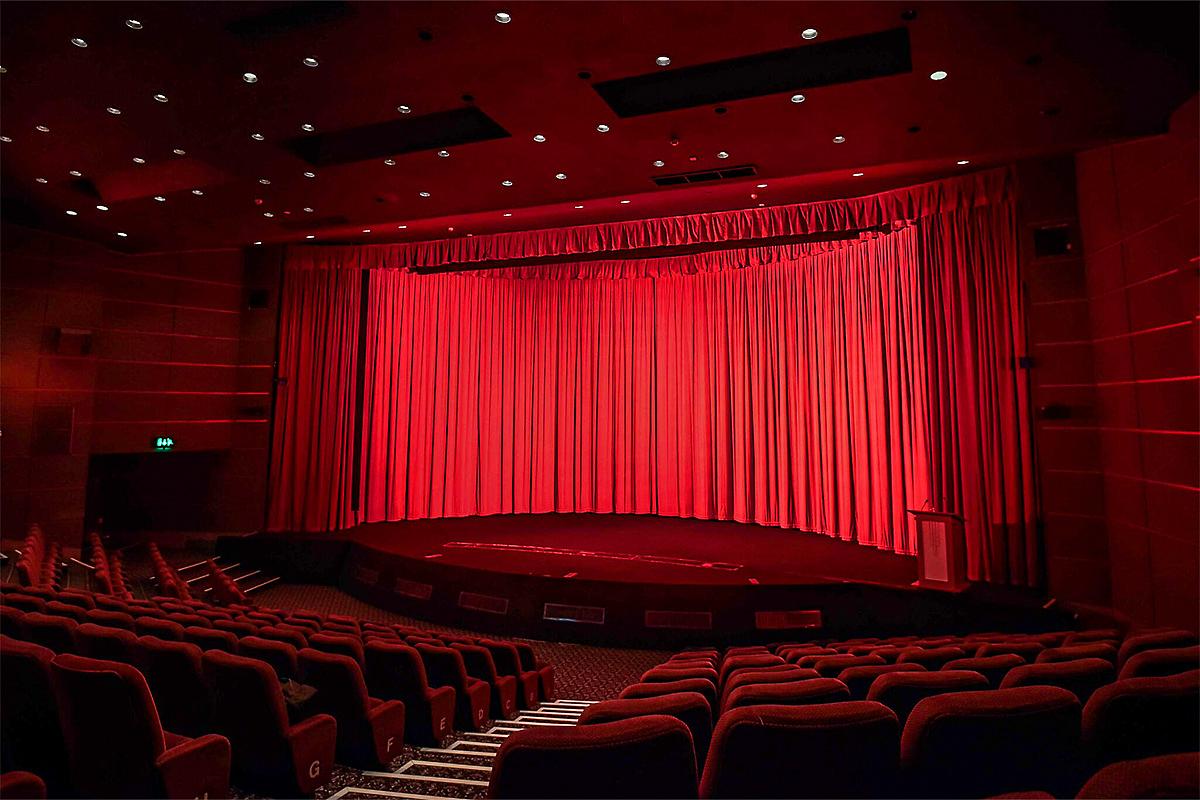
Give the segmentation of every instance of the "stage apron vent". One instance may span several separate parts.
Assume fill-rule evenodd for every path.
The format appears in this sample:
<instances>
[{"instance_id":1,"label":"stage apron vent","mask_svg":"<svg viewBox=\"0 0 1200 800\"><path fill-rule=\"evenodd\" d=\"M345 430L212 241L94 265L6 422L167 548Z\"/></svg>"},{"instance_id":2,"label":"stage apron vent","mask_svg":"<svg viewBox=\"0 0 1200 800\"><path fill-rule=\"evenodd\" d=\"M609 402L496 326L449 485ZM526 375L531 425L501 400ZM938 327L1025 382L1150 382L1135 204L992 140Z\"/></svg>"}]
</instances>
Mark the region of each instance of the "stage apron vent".
<instances>
[{"instance_id":1,"label":"stage apron vent","mask_svg":"<svg viewBox=\"0 0 1200 800\"><path fill-rule=\"evenodd\" d=\"M552 603L544 603L543 619L551 621L569 622L604 625L606 611L604 607L597 607Z\"/></svg>"},{"instance_id":2,"label":"stage apron vent","mask_svg":"<svg viewBox=\"0 0 1200 800\"><path fill-rule=\"evenodd\" d=\"M433 585L396 577L394 584L393 591L397 594L416 599L426 601L431 597L433 589Z\"/></svg>"},{"instance_id":3,"label":"stage apron vent","mask_svg":"<svg viewBox=\"0 0 1200 800\"><path fill-rule=\"evenodd\" d=\"M509 603L507 598L463 591L459 596L458 603L459 607L466 609L501 615L507 614Z\"/></svg>"}]
</instances>

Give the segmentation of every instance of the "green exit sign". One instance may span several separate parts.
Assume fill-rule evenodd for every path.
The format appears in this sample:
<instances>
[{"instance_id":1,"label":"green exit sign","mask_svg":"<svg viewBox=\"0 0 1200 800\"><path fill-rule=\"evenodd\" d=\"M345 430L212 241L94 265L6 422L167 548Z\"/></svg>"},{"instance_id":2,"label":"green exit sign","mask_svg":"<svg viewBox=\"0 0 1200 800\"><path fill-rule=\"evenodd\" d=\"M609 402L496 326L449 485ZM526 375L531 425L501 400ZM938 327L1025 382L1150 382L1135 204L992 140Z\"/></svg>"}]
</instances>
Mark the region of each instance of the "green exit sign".
<instances>
[{"instance_id":1,"label":"green exit sign","mask_svg":"<svg viewBox=\"0 0 1200 800\"><path fill-rule=\"evenodd\" d=\"M160 451L167 451L173 449L175 445L175 440L169 436L157 436L153 441L153 449Z\"/></svg>"}]
</instances>

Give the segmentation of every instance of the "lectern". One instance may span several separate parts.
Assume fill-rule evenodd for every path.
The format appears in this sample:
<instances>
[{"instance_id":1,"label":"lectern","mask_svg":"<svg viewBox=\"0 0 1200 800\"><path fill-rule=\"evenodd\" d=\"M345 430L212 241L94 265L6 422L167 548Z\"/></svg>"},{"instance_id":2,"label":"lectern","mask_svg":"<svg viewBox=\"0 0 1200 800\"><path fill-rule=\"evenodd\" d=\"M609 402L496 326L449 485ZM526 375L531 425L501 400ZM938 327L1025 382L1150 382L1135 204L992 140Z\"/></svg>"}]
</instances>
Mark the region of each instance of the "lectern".
<instances>
[{"instance_id":1,"label":"lectern","mask_svg":"<svg viewBox=\"0 0 1200 800\"><path fill-rule=\"evenodd\" d=\"M917 523L918 587L960 592L968 586L966 561L964 521L960 515L946 512L909 509Z\"/></svg>"}]
</instances>

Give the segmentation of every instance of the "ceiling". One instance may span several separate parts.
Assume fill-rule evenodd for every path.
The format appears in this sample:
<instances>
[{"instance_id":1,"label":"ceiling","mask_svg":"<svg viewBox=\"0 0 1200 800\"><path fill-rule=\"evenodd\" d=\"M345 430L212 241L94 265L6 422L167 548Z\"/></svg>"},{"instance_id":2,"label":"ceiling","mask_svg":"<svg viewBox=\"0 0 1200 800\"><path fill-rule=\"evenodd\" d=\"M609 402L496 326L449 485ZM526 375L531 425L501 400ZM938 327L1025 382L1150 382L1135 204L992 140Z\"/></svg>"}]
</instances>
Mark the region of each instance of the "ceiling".
<instances>
[{"instance_id":1,"label":"ceiling","mask_svg":"<svg viewBox=\"0 0 1200 800\"><path fill-rule=\"evenodd\" d=\"M1098 142L1164 130L1169 113L1196 91L1196 4L645 2L496 2L481 3L4 3L0 49L0 146L5 218L135 251L199 249L291 241L407 241L794 202L869 192L1034 155L1070 152ZM619 118L594 87L605 82L787 48L814 47L902 27L909 31L911 72ZM496 123L499 138L430 149L313 165L291 147L308 122L319 136L472 107ZM656 187L654 176L753 164L756 176L674 187Z\"/></svg>"}]
</instances>

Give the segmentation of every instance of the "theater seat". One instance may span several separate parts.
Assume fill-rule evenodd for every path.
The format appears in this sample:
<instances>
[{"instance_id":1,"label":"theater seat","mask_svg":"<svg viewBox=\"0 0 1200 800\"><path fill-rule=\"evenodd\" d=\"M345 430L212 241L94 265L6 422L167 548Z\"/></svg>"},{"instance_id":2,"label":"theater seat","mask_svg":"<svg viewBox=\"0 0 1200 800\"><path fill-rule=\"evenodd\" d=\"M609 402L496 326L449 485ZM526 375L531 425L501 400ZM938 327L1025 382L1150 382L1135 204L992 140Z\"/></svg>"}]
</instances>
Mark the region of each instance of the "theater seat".
<instances>
[{"instance_id":1,"label":"theater seat","mask_svg":"<svg viewBox=\"0 0 1200 800\"><path fill-rule=\"evenodd\" d=\"M126 630L132 633L135 632L135 624L133 616L125 612L96 608L86 612L88 621L94 624L110 628L118 628Z\"/></svg>"},{"instance_id":2,"label":"theater seat","mask_svg":"<svg viewBox=\"0 0 1200 800\"><path fill-rule=\"evenodd\" d=\"M449 646L461 653L469 676L485 682L490 686L491 706L491 719L510 719L517 714L517 682L515 677L499 675L490 652L486 648L475 645L467 645L455 642Z\"/></svg>"},{"instance_id":3,"label":"theater seat","mask_svg":"<svg viewBox=\"0 0 1200 800\"><path fill-rule=\"evenodd\" d=\"M367 687L371 695L387 700L399 700L405 704L405 736L409 742L437 746L444 738L454 732L453 723L456 693L452 687L433 688L429 684L423 661L416 650L406 645L372 641L365 646Z\"/></svg>"},{"instance_id":4,"label":"theater seat","mask_svg":"<svg viewBox=\"0 0 1200 800\"><path fill-rule=\"evenodd\" d=\"M315 710L334 716L337 721L337 756L340 762L364 769L386 768L402 751L405 722L405 706L398 700L383 701L369 696L359 662L349 656L323 652L309 648L298 652L302 681L317 690L313 700Z\"/></svg>"},{"instance_id":5,"label":"theater seat","mask_svg":"<svg viewBox=\"0 0 1200 800\"><path fill-rule=\"evenodd\" d=\"M1156 631L1130 636L1123 641L1118 652L1118 669L1123 669L1130 658L1144 651L1155 649L1188 647L1197 645L1198 640L1196 634L1189 631L1176 629L1172 630Z\"/></svg>"},{"instance_id":6,"label":"theater seat","mask_svg":"<svg viewBox=\"0 0 1200 800\"><path fill-rule=\"evenodd\" d=\"M252 636L258 636L259 627L249 622L237 620L213 620L213 629L228 631L239 637Z\"/></svg>"},{"instance_id":7,"label":"theater seat","mask_svg":"<svg viewBox=\"0 0 1200 800\"><path fill-rule=\"evenodd\" d=\"M999 687L1004 678L1009 671L1026 663L1026 659L1017 654L1010 653L959 659L948 662L942 666L941 670L962 670L978 672L986 677L993 688Z\"/></svg>"},{"instance_id":8,"label":"theater seat","mask_svg":"<svg viewBox=\"0 0 1200 800\"><path fill-rule=\"evenodd\" d=\"M1102 686L1112 683L1116 676L1112 664L1102 659L1093 658L1058 662L1047 662L1031 664L1018 667L1010 671L999 688L1009 688L1040 685L1045 686L1056 686L1072 692L1082 704L1086 704L1094 692Z\"/></svg>"},{"instance_id":9,"label":"theater seat","mask_svg":"<svg viewBox=\"0 0 1200 800\"><path fill-rule=\"evenodd\" d=\"M976 650L975 657L982 658L1003 655L1020 655L1024 661L1033 662L1046 647L1042 643L1035 641L1010 641L1006 642L985 643Z\"/></svg>"},{"instance_id":10,"label":"theater seat","mask_svg":"<svg viewBox=\"0 0 1200 800\"><path fill-rule=\"evenodd\" d=\"M836 649L810 645L809 646L789 647L782 649L778 654L785 659L786 663L797 664L801 659L815 656L832 656L840 654Z\"/></svg>"},{"instance_id":11,"label":"theater seat","mask_svg":"<svg viewBox=\"0 0 1200 800\"><path fill-rule=\"evenodd\" d=\"M615 800L630 798L695 798L697 788L697 770L691 734L684 723L672 717L659 715L628 719L600 724L520 730L510 735L500 748L494 762L487 796L491 798L611 798Z\"/></svg>"},{"instance_id":12,"label":"theater seat","mask_svg":"<svg viewBox=\"0 0 1200 800\"><path fill-rule=\"evenodd\" d=\"M879 675L895 672L919 672L926 671L923 665L912 663L904 664L879 664L847 667L837 674L837 679L847 686L850 693L850 699L857 700L865 700L871 685Z\"/></svg>"},{"instance_id":13,"label":"theater seat","mask_svg":"<svg viewBox=\"0 0 1200 800\"><path fill-rule=\"evenodd\" d=\"M196 645L185 642L161 639L151 636L138 637L135 650L135 663L145 678L154 698L162 724L168 731L188 736L198 736L212 731L212 704L202 665L202 651Z\"/></svg>"},{"instance_id":14,"label":"theater seat","mask_svg":"<svg viewBox=\"0 0 1200 800\"><path fill-rule=\"evenodd\" d=\"M1091 629L1082 631L1072 632L1068 634L1062 644L1065 645L1071 645L1095 642L1100 642L1119 641L1121 638L1121 632L1114 628L1106 628L1102 629Z\"/></svg>"},{"instance_id":15,"label":"theater seat","mask_svg":"<svg viewBox=\"0 0 1200 800\"><path fill-rule=\"evenodd\" d=\"M111 628L91 623L79 625L75 632L76 646L77 653L88 658L104 661L113 661L129 664L134 663L137 649L137 637L131 631L119 628Z\"/></svg>"},{"instance_id":16,"label":"theater seat","mask_svg":"<svg viewBox=\"0 0 1200 800\"><path fill-rule=\"evenodd\" d=\"M0 796L6 800L44 800L47 796L47 787L45 782L37 775L31 772L14 770L0 774Z\"/></svg>"},{"instance_id":17,"label":"theater seat","mask_svg":"<svg viewBox=\"0 0 1200 800\"><path fill-rule=\"evenodd\" d=\"M847 701L851 699L849 690L841 681L831 678L818 678L788 683L753 684L740 687L729 694L722 709L722 715L735 708L759 705L807 705Z\"/></svg>"},{"instance_id":18,"label":"theater seat","mask_svg":"<svg viewBox=\"0 0 1200 800\"><path fill-rule=\"evenodd\" d=\"M908 648L899 654L896 663L918 663L926 667L930 671L938 671L948 662L967 657L967 653L963 648L956 646L942 646L925 649L917 648Z\"/></svg>"},{"instance_id":19,"label":"theater seat","mask_svg":"<svg viewBox=\"0 0 1200 800\"><path fill-rule=\"evenodd\" d=\"M55 653L44 646L0 636L0 744L3 748L4 769L26 770L35 773L45 780L54 796L68 796L70 789L65 741L60 726L50 667Z\"/></svg>"},{"instance_id":20,"label":"theater seat","mask_svg":"<svg viewBox=\"0 0 1200 800\"><path fill-rule=\"evenodd\" d=\"M216 649L235 654L239 652L239 638L231 632L217 629L197 626L189 626L184 628L184 639L197 646L203 651Z\"/></svg>"},{"instance_id":21,"label":"theater seat","mask_svg":"<svg viewBox=\"0 0 1200 800\"><path fill-rule=\"evenodd\" d=\"M543 702L552 701L556 698L555 687L555 669L553 665L538 660L531 645L524 642L513 642L519 653L522 671L535 672L539 674L540 690L540 698Z\"/></svg>"},{"instance_id":22,"label":"theater seat","mask_svg":"<svg viewBox=\"0 0 1200 800\"><path fill-rule=\"evenodd\" d=\"M716 727L700 787L701 798L815 798L895 796L898 755L899 724L894 713L877 702L851 701L809 706L761 706L733 709L722 715Z\"/></svg>"},{"instance_id":23,"label":"theater seat","mask_svg":"<svg viewBox=\"0 0 1200 800\"><path fill-rule=\"evenodd\" d=\"M73 619L78 623L88 622L87 613L88 609L77 605L64 603L57 601L50 601L45 603L43 613L50 615L68 617Z\"/></svg>"},{"instance_id":24,"label":"theater seat","mask_svg":"<svg viewBox=\"0 0 1200 800\"><path fill-rule=\"evenodd\" d=\"M308 637L309 647L323 652L347 656L355 660L360 666L364 664L364 653L362 641L355 636L341 634L319 633Z\"/></svg>"},{"instance_id":25,"label":"theater seat","mask_svg":"<svg viewBox=\"0 0 1200 800\"><path fill-rule=\"evenodd\" d=\"M3 635L19 639L25 639L26 634L23 622L26 612L11 606L0 606L0 635Z\"/></svg>"},{"instance_id":26,"label":"theater seat","mask_svg":"<svg viewBox=\"0 0 1200 800\"><path fill-rule=\"evenodd\" d=\"M498 674L514 677L518 684L518 703L522 709L534 709L538 703L540 678L536 671L526 671L522 669L519 650L511 643L480 638L478 645L484 647L491 653Z\"/></svg>"},{"instance_id":27,"label":"theater seat","mask_svg":"<svg viewBox=\"0 0 1200 800\"><path fill-rule=\"evenodd\" d=\"M47 648L57 653L71 653L76 651L76 632L79 626L73 618L54 616L36 612L27 612L22 619L22 629L26 640Z\"/></svg>"},{"instance_id":28,"label":"theater seat","mask_svg":"<svg viewBox=\"0 0 1200 800\"><path fill-rule=\"evenodd\" d=\"M269 639L265 639L255 636L250 636L239 639L238 644L238 654L247 657L264 661L274 669L280 681L295 679L298 674L298 652L290 643Z\"/></svg>"},{"instance_id":29,"label":"theater seat","mask_svg":"<svg viewBox=\"0 0 1200 800\"><path fill-rule=\"evenodd\" d=\"M317 714L296 725L289 724L281 687L273 670L262 661L213 650L203 654L202 662L214 699L214 727L229 738L233 749L233 780L239 788L275 797L310 796L330 779L336 751L337 727L334 718L326 714Z\"/></svg>"},{"instance_id":30,"label":"theater seat","mask_svg":"<svg viewBox=\"0 0 1200 800\"><path fill-rule=\"evenodd\" d=\"M462 731L479 731L486 720L490 705L491 691L489 684L468 674L462 654L457 650L446 647L437 647L421 644L416 649L425 665L425 670L431 685L452 687L455 691L456 703L455 728Z\"/></svg>"},{"instance_id":31,"label":"theater seat","mask_svg":"<svg viewBox=\"0 0 1200 800\"><path fill-rule=\"evenodd\" d=\"M800 668L789 664L786 670L777 670L773 668L740 670L728 679L722 688L721 699L721 707L724 707L725 701L733 691L743 686L759 684L784 683L814 679L821 677L815 670Z\"/></svg>"},{"instance_id":32,"label":"theater seat","mask_svg":"<svg viewBox=\"0 0 1200 800\"><path fill-rule=\"evenodd\" d=\"M1100 688L1092 696L1083 711L1083 742L1092 764L1097 767L1120 761L1179 752L1200 750L1200 669L1167 677L1152 677L1123 679Z\"/></svg>"},{"instance_id":33,"label":"theater seat","mask_svg":"<svg viewBox=\"0 0 1200 800\"><path fill-rule=\"evenodd\" d=\"M718 699L716 691L708 681L701 679L688 679L679 681L660 683L637 683L626 687L619 693L619 699L624 699L663 696L683 692L696 692L705 697L711 705L714 715L720 710L717 705Z\"/></svg>"},{"instance_id":34,"label":"theater seat","mask_svg":"<svg viewBox=\"0 0 1200 800\"><path fill-rule=\"evenodd\" d=\"M227 797L229 790L230 768L230 740L210 733L195 739L164 732L146 681L138 670L128 664L60 654L50 665L68 752L72 785L80 796L100 798L183 797Z\"/></svg>"},{"instance_id":35,"label":"theater seat","mask_svg":"<svg viewBox=\"0 0 1200 800\"><path fill-rule=\"evenodd\" d=\"M1118 651L1112 644L1104 642L1092 642L1083 644L1067 645L1056 648L1049 648L1039 653L1034 663L1050 663L1089 658L1100 658L1106 660L1115 665L1117 660Z\"/></svg>"},{"instance_id":36,"label":"theater seat","mask_svg":"<svg viewBox=\"0 0 1200 800\"><path fill-rule=\"evenodd\" d=\"M256 634L258 637L280 641L290 644L298 650L303 649L308 646L308 641L306 636L297 629L267 625L259 628Z\"/></svg>"},{"instance_id":37,"label":"theater seat","mask_svg":"<svg viewBox=\"0 0 1200 800\"><path fill-rule=\"evenodd\" d=\"M1127 660L1121 670L1119 678L1168 676L1200 668L1200 646L1172 648L1148 649L1136 653Z\"/></svg>"},{"instance_id":38,"label":"theater seat","mask_svg":"<svg viewBox=\"0 0 1200 800\"><path fill-rule=\"evenodd\" d=\"M695 750L697 768L702 769L708 754L713 724L708 700L698 693L677 693L660 697L608 700L588 706L578 719L578 725L591 725L638 717L664 715L677 718L689 728Z\"/></svg>"},{"instance_id":39,"label":"theater seat","mask_svg":"<svg viewBox=\"0 0 1200 800\"><path fill-rule=\"evenodd\" d=\"M901 725L905 725L910 713L917 703L926 698L950 692L990 689L987 679L981 674L968 671L938 670L940 671L887 673L876 678L868 691L867 699L883 703L896 713Z\"/></svg>"},{"instance_id":40,"label":"theater seat","mask_svg":"<svg viewBox=\"0 0 1200 800\"><path fill-rule=\"evenodd\" d=\"M152 636L164 641L184 641L184 630L183 626L168 620L149 617L140 617L135 619L135 631L138 636Z\"/></svg>"},{"instance_id":41,"label":"theater seat","mask_svg":"<svg viewBox=\"0 0 1200 800\"><path fill-rule=\"evenodd\" d=\"M1193 799L1200 796L1200 753L1192 752L1152 757L1136 760L1118 762L1102 768L1088 780L1077 795L1077 800L1105 800L1109 798L1168 798Z\"/></svg>"},{"instance_id":42,"label":"theater seat","mask_svg":"<svg viewBox=\"0 0 1200 800\"><path fill-rule=\"evenodd\" d=\"M15 608L27 613L44 611L47 600L42 598L20 593L7 592L0 596L0 604L8 607Z\"/></svg>"},{"instance_id":43,"label":"theater seat","mask_svg":"<svg viewBox=\"0 0 1200 800\"><path fill-rule=\"evenodd\" d=\"M750 667L757 668L785 664L786 662L779 656L764 653L760 655L742 655L728 656L722 661L719 673L719 681L723 684L730 674L739 669Z\"/></svg>"},{"instance_id":44,"label":"theater seat","mask_svg":"<svg viewBox=\"0 0 1200 800\"><path fill-rule=\"evenodd\" d=\"M652 668L643 673L639 682L666 682L696 678L708 680L716 687L718 682L718 673L714 668L704 665L679 667L668 664Z\"/></svg>"},{"instance_id":45,"label":"theater seat","mask_svg":"<svg viewBox=\"0 0 1200 800\"><path fill-rule=\"evenodd\" d=\"M1080 731L1080 704L1073 694L1059 687L1038 687L956 692L922 699L913 709L904 728L901 745L901 760L912 790L917 796L968 798L986 797L1008 792L1040 790L1059 796L1068 793L1077 783L1077 754Z\"/></svg>"}]
</instances>

